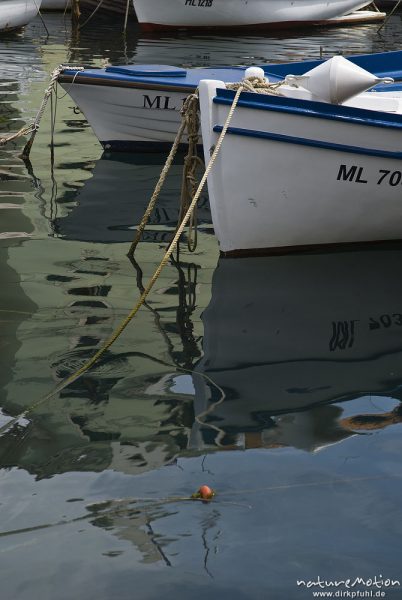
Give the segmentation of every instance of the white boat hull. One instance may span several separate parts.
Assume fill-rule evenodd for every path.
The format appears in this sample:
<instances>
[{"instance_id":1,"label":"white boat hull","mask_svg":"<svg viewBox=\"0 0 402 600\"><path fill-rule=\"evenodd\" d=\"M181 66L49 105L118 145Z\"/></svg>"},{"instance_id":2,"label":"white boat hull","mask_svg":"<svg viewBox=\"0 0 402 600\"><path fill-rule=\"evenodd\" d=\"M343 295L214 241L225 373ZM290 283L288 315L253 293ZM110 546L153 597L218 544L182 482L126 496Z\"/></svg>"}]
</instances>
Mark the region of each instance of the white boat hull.
<instances>
[{"instance_id":1,"label":"white boat hull","mask_svg":"<svg viewBox=\"0 0 402 600\"><path fill-rule=\"evenodd\" d=\"M319 0L152 0L133 0L134 6L138 20L143 30L152 30L171 27L200 28L218 28L227 27L231 28L248 27L285 26L305 25L342 16L365 6L369 3L363 0L331 0L331 2Z\"/></svg>"},{"instance_id":2,"label":"white boat hull","mask_svg":"<svg viewBox=\"0 0 402 600\"><path fill-rule=\"evenodd\" d=\"M90 124L95 134L105 149L122 150L129 150L142 145L158 143L159 147L165 143L171 145L177 133L180 122L180 109L188 92L163 92L150 89L124 88L90 85L62 84L64 89L68 92L83 113Z\"/></svg>"},{"instance_id":3,"label":"white boat hull","mask_svg":"<svg viewBox=\"0 0 402 600\"><path fill-rule=\"evenodd\" d=\"M26 25L36 17L41 6L41 0L0 0L0 32L12 30L20 28Z\"/></svg>"},{"instance_id":4,"label":"white boat hull","mask_svg":"<svg viewBox=\"0 0 402 600\"><path fill-rule=\"evenodd\" d=\"M120 88L119 84L111 85L100 85L101 81L91 84L91 80L84 81L83 77L78 74L77 83L69 81L61 84L64 90L69 94L86 118L98 139L106 150L127 151L142 149L148 146L151 148L157 144L158 149L169 147L174 140L181 121L180 110L187 95L193 92L192 88L174 89L168 85L159 89L151 85L134 83ZM402 92L381 94L383 110L394 111L402 99ZM370 93L352 99L351 104L375 109L379 98L376 94ZM239 80L243 77L243 71L237 75Z\"/></svg>"},{"instance_id":5,"label":"white boat hull","mask_svg":"<svg viewBox=\"0 0 402 600\"><path fill-rule=\"evenodd\" d=\"M214 228L223 253L246 253L273 249L398 239L402 238L401 186L402 182L402 146L401 139L402 123L392 126L380 123L384 113L364 111L339 107L342 117L331 115L332 106L321 103L305 103L306 110L299 101L281 99L277 106L271 97L264 96L275 107L261 109L248 107L248 100L262 95L246 94L236 110L228 133L208 180L208 187ZM205 156L209 161L209 149L215 145L219 135L218 128L226 122L230 101L227 97L228 104L213 102L218 82L202 82L200 88L201 117ZM322 110L324 115L309 115L310 107L312 112Z\"/></svg>"}]
</instances>

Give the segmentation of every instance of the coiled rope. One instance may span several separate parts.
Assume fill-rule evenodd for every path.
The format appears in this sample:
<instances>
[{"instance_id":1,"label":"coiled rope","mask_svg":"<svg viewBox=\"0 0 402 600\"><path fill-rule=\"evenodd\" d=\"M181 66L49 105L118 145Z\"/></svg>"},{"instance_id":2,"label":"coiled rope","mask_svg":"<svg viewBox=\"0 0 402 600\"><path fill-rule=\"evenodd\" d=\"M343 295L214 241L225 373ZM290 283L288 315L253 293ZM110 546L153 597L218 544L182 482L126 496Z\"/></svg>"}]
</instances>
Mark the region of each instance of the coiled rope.
<instances>
[{"instance_id":1,"label":"coiled rope","mask_svg":"<svg viewBox=\"0 0 402 600\"><path fill-rule=\"evenodd\" d=\"M273 95L281 95L280 88L286 83L285 80L279 81L280 82L270 83L267 79L260 77L252 77L244 79L239 83L231 83L225 84L227 89L236 90L242 85L243 91L255 93L259 93Z\"/></svg>"}]
</instances>

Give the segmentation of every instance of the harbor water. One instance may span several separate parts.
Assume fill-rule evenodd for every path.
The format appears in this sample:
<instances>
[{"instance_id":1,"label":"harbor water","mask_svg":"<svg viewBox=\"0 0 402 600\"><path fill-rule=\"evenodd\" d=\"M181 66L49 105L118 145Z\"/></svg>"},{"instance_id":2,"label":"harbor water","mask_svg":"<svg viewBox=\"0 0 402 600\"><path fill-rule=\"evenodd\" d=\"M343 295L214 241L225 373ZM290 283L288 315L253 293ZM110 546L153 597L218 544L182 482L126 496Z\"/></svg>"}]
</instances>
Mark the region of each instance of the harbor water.
<instances>
[{"instance_id":1,"label":"harbor water","mask_svg":"<svg viewBox=\"0 0 402 600\"><path fill-rule=\"evenodd\" d=\"M1 600L152 600L162 598L180 600L303 600L325 591L339 597L402 599L402 510L402 244L286 256L221 259L212 226L206 191L198 207L198 244L194 253L187 249L188 232L136 318L89 372L45 401L53 388L91 358L129 313L163 255L178 219L182 158L175 162L133 262L126 255L167 155L163 154L105 154L84 118L61 87L43 119L28 163L20 159L24 139L0 147L0 428L15 416L26 413L0 436L0 546ZM396 12L379 34L377 25L261 34L144 36L133 22L124 37L121 17L93 20L78 32L72 32L69 16L53 13L37 19L21 32L0 38L0 137L32 122L56 65L167 64L180 66L251 65L401 49L402 13ZM217 492L211 502L190 499L204 483Z\"/></svg>"}]
</instances>

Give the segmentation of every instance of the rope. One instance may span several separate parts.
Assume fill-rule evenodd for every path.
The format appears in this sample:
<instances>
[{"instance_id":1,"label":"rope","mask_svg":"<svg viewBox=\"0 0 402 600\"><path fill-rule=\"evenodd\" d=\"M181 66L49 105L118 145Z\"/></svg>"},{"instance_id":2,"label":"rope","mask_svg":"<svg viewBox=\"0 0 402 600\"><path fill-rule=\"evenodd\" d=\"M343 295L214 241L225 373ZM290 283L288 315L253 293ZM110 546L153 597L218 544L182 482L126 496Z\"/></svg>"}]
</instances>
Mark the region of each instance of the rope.
<instances>
[{"instance_id":1,"label":"rope","mask_svg":"<svg viewBox=\"0 0 402 600\"><path fill-rule=\"evenodd\" d=\"M85 69L82 67L76 67L65 65L60 65L54 69L51 75L50 83L48 87L45 91L44 97L40 107L32 125L32 134L30 138L26 144L23 150L21 157L24 159L28 159L33 143L46 107L48 102L49 98L55 90L57 83L58 78L61 72L65 70L76 70L80 71Z\"/></svg>"},{"instance_id":2,"label":"rope","mask_svg":"<svg viewBox=\"0 0 402 600\"><path fill-rule=\"evenodd\" d=\"M198 108L198 94L191 94L186 99L181 110L182 120L166 162L162 170L158 181L156 185L147 208L137 230L136 235L130 247L128 254L129 257L133 257L136 248L138 244L159 196L178 149L185 130L191 128L190 119L190 115L195 104Z\"/></svg>"},{"instance_id":3,"label":"rope","mask_svg":"<svg viewBox=\"0 0 402 600\"><path fill-rule=\"evenodd\" d=\"M77 71L74 75L72 80L70 84L66 90L65 93L60 96L57 96L57 90L56 93L56 97L59 101L60 100L64 99L70 92L72 88L75 83L75 81L80 72L80 71L84 70L84 67L63 67L63 69L77 69Z\"/></svg>"},{"instance_id":4,"label":"rope","mask_svg":"<svg viewBox=\"0 0 402 600\"><path fill-rule=\"evenodd\" d=\"M274 95L281 95L280 87L285 84L285 80L275 83L271 83L264 78L254 77L245 79L240 83L236 83L226 84L226 89L237 90L240 86L244 89L242 90L254 93L258 93Z\"/></svg>"},{"instance_id":5,"label":"rope","mask_svg":"<svg viewBox=\"0 0 402 600\"><path fill-rule=\"evenodd\" d=\"M197 153L197 146L199 138L198 93L188 96L181 111L182 123L162 172L156 186L153 194L139 226L135 237L129 249L128 256L132 258L154 208L176 153L185 128L187 129L189 148L185 159L182 183L179 219L180 224L189 207L197 188L196 172L198 167L204 167L204 163ZM270 84L265 78L247 78L239 83L226 84L227 89L236 90L240 88L244 91L269 94L280 95L279 89L286 81ZM194 252L197 245L197 214L195 206L190 218L187 245L190 252Z\"/></svg>"},{"instance_id":6,"label":"rope","mask_svg":"<svg viewBox=\"0 0 402 600\"><path fill-rule=\"evenodd\" d=\"M40 2L39 4L34 0L34 3L38 11L38 15L40 18L46 32L47 36L48 38L50 34L43 17L40 8Z\"/></svg>"},{"instance_id":7,"label":"rope","mask_svg":"<svg viewBox=\"0 0 402 600\"><path fill-rule=\"evenodd\" d=\"M190 205L191 201L197 189L198 181L196 176L198 167L205 169L204 161L198 155L197 149L199 138L199 130L200 126L198 96L196 101L189 108L187 119L188 151L185 158L183 172L180 202L180 210L178 223L180 224ZM197 223L197 204L190 215L187 242L188 251L193 252L196 250L198 238Z\"/></svg>"},{"instance_id":8,"label":"rope","mask_svg":"<svg viewBox=\"0 0 402 600\"><path fill-rule=\"evenodd\" d=\"M130 1L132 0L127 0L125 14L124 24L123 31L125 35L127 28L129 10L130 6Z\"/></svg>"},{"instance_id":9,"label":"rope","mask_svg":"<svg viewBox=\"0 0 402 600\"><path fill-rule=\"evenodd\" d=\"M85 69L82 67L76 67L65 65L59 65L52 73L50 83L48 87L45 91L44 97L34 120L31 124L22 128L18 131L7 136L0 137L0 146L4 145L11 141L32 133L31 137L26 144L23 150L21 157L24 159L28 159L33 143L46 107L49 99L55 90L60 73L65 70L77 70L72 83L74 83L75 78L79 72Z\"/></svg>"},{"instance_id":10,"label":"rope","mask_svg":"<svg viewBox=\"0 0 402 600\"><path fill-rule=\"evenodd\" d=\"M145 301L163 269L168 262L185 228L198 201L214 163L217 157L231 121L241 93L245 89L240 85L236 93L225 123L216 144L208 164L186 213L161 261L137 302L125 319L123 319L116 329L99 350L81 367L72 374L59 383L56 387L45 396L0 428L0 434L9 429L21 419L26 418L27 415L44 403L49 400L66 387L77 380L85 373L90 370L93 366L105 353L120 336L137 313ZM184 130L184 125L182 123L175 141L179 140ZM182 119L185 123L186 118Z\"/></svg>"},{"instance_id":11,"label":"rope","mask_svg":"<svg viewBox=\"0 0 402 600\"><path fill-rule=\"evenodd\" d=\"M63 14L64 18L65 17L67 12L69 9L70 7L72 10L71 4L71 0L66 0L65 6Z\"/></svg>"},{"instance_id":12,"label":"rope","mask_svg":"<svg viewBox=\"0 0 402 600\"><path fill-rule=\"evenodd\" d=\"M68 70L75 70L76 72L74 76L69 89L59 99L64 98L68 93L74 83L79 72L84 70L84 67L80 67L65 65L60 65L54 69L51 75L50 84L46 90L40 107L34 120L30 125L22 127L20 130L12 134L6 136L0 137L0 146L5 145L11 141L27 135L32 134L30 138L24 147L21 158L28 159L30 154L33 143L49 99L56 90L58 78L61 72ZM52 125L52 136L54 131L54 125Z\"/></svg>"},{"instance_id":13,"label":"rope","mask_svg":"<svg viewBox=\"0 0 402 600\"><path fill-rule=\"evenodd\" d=\"M80 10L79 4L79 0L72 0L72 22L74 27L78 26L80 15L81 15Z\"/></svg>"},{"instance_id":14,"label":"rope","mask_svg":"<svg viewBox=\"0 0 402 600\"><path fill-rule=\"evenodd\" d=\"M398 8L401 3L402 0L398 0L393 8L386 18L377 30L376 34L377 33L378 35L381 30L388 22L391 17Z\"/></svg>"},{"instance_id":15,"label":"rope","mask_svg":"<svg viewBox=\"0 0 402 600\"><path fill-rule=\"evenodd\" d=\"M83 29L87 24L94 16L102 5L104 1L105 0L100 0L97 6L96 7L84 23L78 27L79 30Z\"/></svg>"},{"instance_id":16,"label":"rope","mask_svg":"<svg viewBox=\"0 0 402 600\"><path fill-rule=\"evenodd\" d=\"M0 137L0 146L4 145L13 140L31 133L34 131L34 124L32 124L28 126L25 126L16 132L12 134L6 136Z\"/></svg>"}]
</instances>

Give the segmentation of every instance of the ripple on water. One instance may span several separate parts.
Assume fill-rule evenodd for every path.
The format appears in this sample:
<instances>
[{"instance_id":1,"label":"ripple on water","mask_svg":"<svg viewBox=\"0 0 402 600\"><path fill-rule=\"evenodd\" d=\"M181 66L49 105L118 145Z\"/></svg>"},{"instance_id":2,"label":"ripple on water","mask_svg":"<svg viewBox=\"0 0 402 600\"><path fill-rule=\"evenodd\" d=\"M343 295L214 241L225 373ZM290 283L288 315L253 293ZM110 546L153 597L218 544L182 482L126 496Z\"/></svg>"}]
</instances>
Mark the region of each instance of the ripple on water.
<instances>
[{"instance_id":1,"label":"ripple on water","mask_svg":"<svg viewBox=\"0 0 402 600\"><path fill-rule=\"evenodd\" d=\"M101 599L210 598L294 600L312 597L296 585L297 579L371 577L400 575L401 415L401 249L219 262L206 194L199 209L199 246L193 255L183 245L179 256L166 267L147 304L93 370L32 411L0 437L2 528L0 540L4 598L59 600L84 597ZM102 156L98 142L67 96L59 95L53 158L49 149L51 124L48 112L38 133L29 165L21 161L22 140L0 149L0 328L0 427L44 397L58 383L91 358L130 310L161 257L177 221L181 165L175 164L133 265L125 256L165 156ZM398 12L379 36L376 25L261 35L144 35L131 23L126 38L120 35L122 20L97 20L73 36L64 15L45 15L49 36L38 18L23 33L0 40L0 129L11 133L34 117L52 69L62 62L98 66L109 63L161 63L189 66L266 63L347 53L377 52L401 48L402 29ZM186 500L202 484L211 485L218 493L211 504ZM399 591L387 591L387 598L398 598Z\"/></svg>"}]
</instances>

